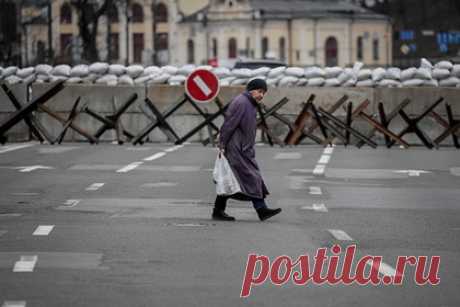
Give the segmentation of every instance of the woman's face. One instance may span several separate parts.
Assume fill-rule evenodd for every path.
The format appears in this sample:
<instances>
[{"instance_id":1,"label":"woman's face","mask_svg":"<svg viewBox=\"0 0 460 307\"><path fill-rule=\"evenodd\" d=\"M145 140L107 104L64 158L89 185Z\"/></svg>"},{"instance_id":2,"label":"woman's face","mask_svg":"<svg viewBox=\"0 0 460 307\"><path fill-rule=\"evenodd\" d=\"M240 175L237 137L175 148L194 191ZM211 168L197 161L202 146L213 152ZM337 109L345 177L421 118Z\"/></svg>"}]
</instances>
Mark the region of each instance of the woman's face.
<instances>
[{"instance_id":1,"label":"woman's face","mask_svg":"<svg viewBox=\"0 0 460 307\"><path fill-rule=\"evenodd\" d=\"M264 97L266 92L262 89L257 89L249 92L254 99L258 102L260 102Z\"/></svg>"}]
</instances>

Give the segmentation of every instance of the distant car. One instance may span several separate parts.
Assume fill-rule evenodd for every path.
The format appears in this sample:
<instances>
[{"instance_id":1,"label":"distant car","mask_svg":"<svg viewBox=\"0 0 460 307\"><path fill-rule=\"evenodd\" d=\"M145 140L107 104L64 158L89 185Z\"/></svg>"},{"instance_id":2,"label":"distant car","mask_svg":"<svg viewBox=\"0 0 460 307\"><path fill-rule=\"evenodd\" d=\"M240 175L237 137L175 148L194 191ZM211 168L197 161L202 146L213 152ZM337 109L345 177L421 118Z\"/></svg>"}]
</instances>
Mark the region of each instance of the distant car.
<instances>
[{"instance_id":1,"label":"distant car","mask_svg":"<svg viewBox=\"0 0 460 307\"><path fill-rule=\"evenodd\" d=\"M245 60L239 61L235 63L234 68L241 68L256 69L262 67L274 68L282 66L286 66L287 65L283 62L275 60L269 60L263 59L265 60Z\"/></svg>"}]
</instances>

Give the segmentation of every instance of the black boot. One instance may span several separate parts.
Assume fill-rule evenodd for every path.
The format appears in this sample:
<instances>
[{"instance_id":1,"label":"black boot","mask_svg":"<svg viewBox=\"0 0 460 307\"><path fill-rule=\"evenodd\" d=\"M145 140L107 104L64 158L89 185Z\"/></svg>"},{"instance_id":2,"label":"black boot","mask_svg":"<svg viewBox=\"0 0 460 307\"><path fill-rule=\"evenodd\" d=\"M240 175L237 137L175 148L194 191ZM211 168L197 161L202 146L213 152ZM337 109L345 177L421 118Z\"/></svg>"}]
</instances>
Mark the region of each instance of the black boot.
<instances>
[{"instance_id":1,"label":"black boot","mask_svg":"<svg viewBox=\"0 0 460 307\"><path fill-rule=\"evenodd\" d=\"M213 220L228 221L235 221L235 218L226 214L225 212L226 206L227 198L223 196L217 196L216 200L215 201L215 206L213 210L212 217Z\"/></svg>"},{"instance_id":2,"label":"black boot","mask_svg":"<svg viewBox=\"0 0 460 307\"><path fill-rule=\"evenodd\" d=\"M260 220L263 221L274 216L275 215L279 214L282 211L281 208L273 209L271 209L264 207L256 210L257 213Z\"/></svg>"}]
</instances>

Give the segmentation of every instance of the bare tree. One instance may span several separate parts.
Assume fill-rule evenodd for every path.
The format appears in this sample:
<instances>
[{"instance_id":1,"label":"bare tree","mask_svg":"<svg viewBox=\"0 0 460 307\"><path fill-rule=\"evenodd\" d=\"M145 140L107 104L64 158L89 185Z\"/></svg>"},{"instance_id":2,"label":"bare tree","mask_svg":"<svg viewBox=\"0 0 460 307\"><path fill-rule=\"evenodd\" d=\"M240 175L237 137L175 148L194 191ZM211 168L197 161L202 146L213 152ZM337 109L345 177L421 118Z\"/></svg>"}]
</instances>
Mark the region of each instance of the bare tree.
<instances>
[{"instance_id":1,"label":"bare tree","mask_svg":"<svg viewBox=\"0 0 460 307\"><path fill-rule=\"evenodd\" d=\"M82 58L90 62L99 61L99 55L96 42L97 37L99 20L102 15L106 14L106 11L118 0L103 0L99 1L89 0L71 0L72 5L76 8L78 16L78 26L83 46L83 51Z\"/></svg>"}]
</instances>

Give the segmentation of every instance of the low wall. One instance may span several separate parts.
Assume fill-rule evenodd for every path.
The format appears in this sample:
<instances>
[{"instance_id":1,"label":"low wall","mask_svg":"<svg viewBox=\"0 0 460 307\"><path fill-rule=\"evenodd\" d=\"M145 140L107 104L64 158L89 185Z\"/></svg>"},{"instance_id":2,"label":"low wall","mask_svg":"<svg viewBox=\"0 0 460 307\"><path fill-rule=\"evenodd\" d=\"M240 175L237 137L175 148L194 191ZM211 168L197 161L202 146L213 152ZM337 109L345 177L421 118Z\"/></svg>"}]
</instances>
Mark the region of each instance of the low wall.
<instances>
[{"instance_id":1,"label":"low wall","mask_svg":"<svg viewBox=\"0 0 460 307\"><path fill-rule=\"evenodd\" d=\"M440 97L444 97L446 103L451 104L456 118L460 117L460 103L458 99L460 89L452 88L318 88L296 87L292 88L270 88L264 100L264 104L270 107L286 96L290 101L282 107L279 112L293 121L311 94L316 96L314 101L315 105L327 109L345 94L355 106L368 98L370 104L366 112L371 115L377 114L377 106L379 102L383 102L386 112L390 111L406 98L413 102L404 109L408 114L414 116L420 114ZM102 115L109 115L114 112L114 108L118 108L133 94L137 94L138 98L121 118L124 128L135 135L150 123L150 119L144 115L140 108L147 109L144 103L145 98L149 98L157 107L162 112L183 98L184 90L182 86L161 85L148 87L136 86L66 85L64 89L49 101L46 104L50 109L66 118L70 112L77 98L81 96L80 107L86 106ZM188 102L172 116L167 119L180 137L204 120ZM82 111L75 120L76 124L93 135L101 125L99 121ZM62 124L45 113L39 111L35 114L53 136L57 136L62 129ZM433 140L445 130L429 116L420 122L420 127ZM27 126L22 122L7 132L8 141L23 141L29 139L30 133ZM0 125L13 114L15 109L1 90L0 95ZM233 97L243 91L245 87L222 87L219 94L220 100L225 104L231 101ZM288 130L287 126L271 118L268 122L278 136L284 138ZM22 85L16 85L11 88L23 105L26 101L27 93L26 87ZM31 88L31 98L35 98L51 87L49 84L34 84ZM149 134L149 141L156 142L163 142L168 140L158 128ZM87 141L84 137L69 128L64 141ZM390 125L390 130L397 132L407 126L399 115ZM368 124L360 120L355 120L353 127L364 133L371 129ZM208 137L208 132L205 127L188 141L199 141ZM202 109L212 113L217 112L217 106L213 103L199 104ZM115 130L105 132L100 141L115 141ZM419 139L414 135L409 134L403 138L412 144L420 144ZM445 117L446 113L444 102L434 110ZM335 114L343 118L345 110L340 108ZM384 137L377 133L375 140L381 144ZM219 117L215 122L217 126L221 125L223 119ZM443 144L451 145L451 138L447 138ZM303 143L312 143L307 138Z\"/></svg>"}]
</instances>

